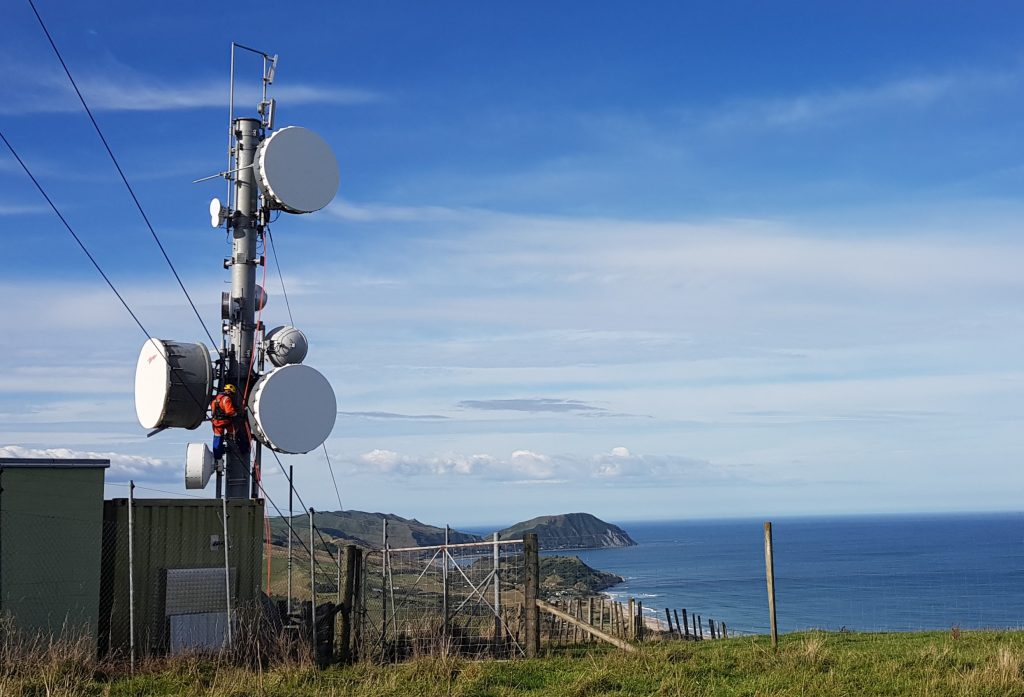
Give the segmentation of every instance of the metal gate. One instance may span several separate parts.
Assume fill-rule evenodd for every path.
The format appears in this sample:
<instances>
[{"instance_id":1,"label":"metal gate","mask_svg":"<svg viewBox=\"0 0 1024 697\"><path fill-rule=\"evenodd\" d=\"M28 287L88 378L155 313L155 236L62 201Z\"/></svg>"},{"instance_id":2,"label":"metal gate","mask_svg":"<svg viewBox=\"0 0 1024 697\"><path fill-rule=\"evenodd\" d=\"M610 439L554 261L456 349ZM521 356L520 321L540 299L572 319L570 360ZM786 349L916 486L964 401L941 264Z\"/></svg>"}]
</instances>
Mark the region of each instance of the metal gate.
<instances>
[{"instance_id":1,"label":"metal gate","mask_svg":"<svg viewBox=\"0 0 1024 697\"><path fill-rule=\"evenodd\" d=\"M364 657L388 661L398 661L417 656L454 654L475 657L515 657L524 655L525 631L524 603L525 561L523 540L495 541L376 550L366 553L359 601L360 617L358 642Z\"/></svg>"}]
</instances>

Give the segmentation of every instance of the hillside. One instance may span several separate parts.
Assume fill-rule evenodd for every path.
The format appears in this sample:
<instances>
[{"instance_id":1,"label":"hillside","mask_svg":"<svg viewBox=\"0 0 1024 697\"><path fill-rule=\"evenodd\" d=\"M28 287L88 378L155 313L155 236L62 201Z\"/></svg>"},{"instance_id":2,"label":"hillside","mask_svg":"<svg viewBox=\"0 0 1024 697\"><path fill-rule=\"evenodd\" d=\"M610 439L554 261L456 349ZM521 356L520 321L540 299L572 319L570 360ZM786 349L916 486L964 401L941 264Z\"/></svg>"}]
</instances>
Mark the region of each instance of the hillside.
<instances>
[{"instance_id":1,"label":"hillside","mask_svg":"<svg viewBox=\"0 0 1024 697\"><path fill-rule=\"evenodd\" d=\"M593 569L577 557L552 556L540 558L540 585L543 593L560 595L567 594L583 596L592 595L623 582L623 578L618 575Z\"/></svg>"},{"instance_id":2,"label":"hillside","mask_svg":"<svg viewBox=\"0 0 1024 697\"><path fill-rule=\"evenodd\" d=\"M314 523L329 543L349 543L368 548L381 548L383 520L387 519L389 542L391 547L427 546L444 544L445 528L426 524L414 519L408 519L392 514L349 510L345 511L315 513ZM287 526L284 518L270 518L272 545L287 545ZM304 515L297 515L293 524L296 533L304 540L308 537L308 518ZM481 540L479 536L452 530L449 535L449 541L454 544Z\"/></svg>"},{"instance_id":3,"label":"hillside","mask_svg":"<svg viewBox=\"0 0 1024 697\"><path fill-rule=\"evenodd\" d=\"M319 512L315 514L315 524L330 544L353 544L376 549L382 547L382 528L384 519L388 520L389 542L392 547L426 546L443 544L445 529L393 514L349 510L333 512ZM572 513L559 515L544 516L521 522L499 531L500 540L517 539L527 532L537 532L541 549L545 550L632 546L636 544L624 530L587 513ZM287 544L287 526L284 518L272 517L270 523L272 544L282 546ZM483 540L481 536L452 530L448 540L455 544ZM308 518L298 513L293 524L296 533L304 540L308 537Z\"/></svg>"},{"instance_id":4,"label":"hillside","mask_svg":"<svg viewBox=\"0 0 1024 697\"><path fill-rule=\"evenodd\" d=\"M516 539L529 532L537 533L540 548L545 550L560 549L574 549L633 546L637 543L623 530L617 526L603 521L588 513L572 513L568 514L542 516L525 521L499 531L500 539Z\"/></svg>"}]
</instances>

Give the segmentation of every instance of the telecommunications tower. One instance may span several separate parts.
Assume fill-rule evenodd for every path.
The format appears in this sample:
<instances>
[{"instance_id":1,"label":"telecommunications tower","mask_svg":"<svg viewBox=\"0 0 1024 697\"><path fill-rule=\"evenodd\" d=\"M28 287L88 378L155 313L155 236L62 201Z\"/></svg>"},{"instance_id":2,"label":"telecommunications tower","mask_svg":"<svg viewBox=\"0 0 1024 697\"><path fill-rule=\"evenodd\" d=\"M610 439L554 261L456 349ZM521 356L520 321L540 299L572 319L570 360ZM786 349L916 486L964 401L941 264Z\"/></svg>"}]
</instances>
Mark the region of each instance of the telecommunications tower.
<instances>
[{"instance_id":1,"label":"telecommunications tower","mask_svg":"<svg viewBox=\"0 0 1024 697\"><path fill-rule=\"evenodd\" d=\"M228 385L236 386L236 407L241 415L234 438L228 436L224 462L217 462L206 443L188 443L186 455L186 487L204 489L215 471L217 494L232 499L257 497L261 449L263 445L279 453L306 453L322 445L333 430L337 408L334 390L321 372L302 364L309 346L302 331L286 324L267 331L261 317L268 296L256 280L258 266L266 269L266 238L273 213L305 214L319 210L332 201L340 185L337 161L326 141L305 128L290 126L275 131L276 100L268 97L268 87L273 83L278 57L232 42L229 111L228 167L225 172L198 180L227 179L227 201L211 200L210 223L230 234L230 256L223 259L223 268L231 273L231 290L221 293L222 343L215 356L206 345L151 338L142 347L135 372L135 404L139 423L153 435L167 428L197 429L207 418L212 397ZM235 57L237 48L262 57L262 98L253 117L234 116Z\"/></svg>"}]
</instances>

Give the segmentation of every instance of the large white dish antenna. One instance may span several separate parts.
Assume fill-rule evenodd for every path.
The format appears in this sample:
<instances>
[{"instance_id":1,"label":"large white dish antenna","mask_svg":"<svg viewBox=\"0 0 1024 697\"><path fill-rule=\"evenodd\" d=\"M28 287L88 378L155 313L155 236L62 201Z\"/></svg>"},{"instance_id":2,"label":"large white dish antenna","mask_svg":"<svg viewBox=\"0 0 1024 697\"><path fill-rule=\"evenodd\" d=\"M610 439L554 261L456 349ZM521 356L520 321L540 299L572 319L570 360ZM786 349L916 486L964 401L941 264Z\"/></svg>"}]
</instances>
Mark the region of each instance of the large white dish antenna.
<instances>
[{"instance_id":1,"label":"large white dish antenna","mask_svg":"<svg viewBox=\"0 0 1024 697\"><path fill-rule=\"evenodd\" d=\"M185 481L186 489L205 489L214 470L214 459L212 451L205 443L188 443L186 454L186 470Z\"/></svg>"},{"instance_id":2,"label":"large white dish antenna","mask_svg":"<svg viewBox=\"0 0 1024 697\"><path fill-rule=\"evenodd\" d=\"M295 454L306 453L320 446L331 433L336 419L337 405L334 392L329 382L320 372L308 366L297 364L278 368L263 376L254 384L249 400L249 424L254 435L263 443L275 451Z\"/></svg>"},{"instance_id":3,"label":"large white dish antenna","mask_svg":"<svg viewBox=\"0 0 1024 697\"><path fill-rule=\"evenodd\" d=\"M189 344L150 338L142 347L137 364L135 378L135 402L137 417L141 425L146 429L175 427L189 429L195 429L204 421L213 385L213 368L208 349L201 343Z\"/></svg>"},{"instance_id":4,"label":"large white dish antenna","mask_svg":"<svg viewBox=\"0 0 1024 697\"><path fill-rule=\"evenodd\" d=\"M284 210L293 213L306 213L319 210L331 202L338 191L340 176L336 158L328 144L314 132L301 127L289 126L278 131L262 142L257 152L254 164L257 181L262 193Z\"/></svg>"},{"instance_id":5,"label":"large white dish antenna","mask_svg":"<svg viewBox=\"0 0 1024 697\"><path fill-rule=\"evenodd\" d=\"M302 331L292 326L285 325L274 328L266 334L264 346L267 356L274 365L280 367L287 365L302 363L308 351L308 340Z\"/></svg>"}]
</instances>

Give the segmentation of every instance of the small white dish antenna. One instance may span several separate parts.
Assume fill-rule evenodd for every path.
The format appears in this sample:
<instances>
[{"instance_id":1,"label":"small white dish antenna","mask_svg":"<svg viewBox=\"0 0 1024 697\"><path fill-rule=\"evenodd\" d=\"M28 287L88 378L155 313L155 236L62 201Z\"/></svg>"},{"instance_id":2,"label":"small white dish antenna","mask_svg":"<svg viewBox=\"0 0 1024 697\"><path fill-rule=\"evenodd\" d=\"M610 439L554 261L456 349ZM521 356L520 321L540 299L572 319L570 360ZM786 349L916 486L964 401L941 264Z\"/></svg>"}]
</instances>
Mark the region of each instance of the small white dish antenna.
<instances>
[{"instance_id":1,"label":"small white dish antenna","mask_svg":"<svg viewBox=\"0 0 1024 697\"><path fill-rule=\"evenodd\" d=\"M333 200L338 190L340 177L337 161L329 145L316 133L301 127L289 126L278 131L262 142L259 147L254 165L260 190L277 207L291 213L308 213L322 209Z\"/></svg>"},{"instance_id":2,"label":"small white dish antenna","mask_svg":"<svg viewBox=\"0 0 1024 697\"><path fill-rule=\"evenodd\" d=\"M274 328L265 335L264 348L267 356L273 365L280 367L287 365L302 363L308 352L308 340L302 331L292 326L285 325Z\"/></svg>"},{"instance_id":3,"label":"small white dish antenna","mask_svg":"<svg viewBox=\"0 0 1024 697\"><path fill-rule=\"evenodd\" d=\"M274 451L295 454L307 453L323 444L333 429L337 413L337 402L331 385L323 375L309 366L299 364L280 367L264 375L255 383L248 401L249 423L254 435Z\"/></svg>"},{"instance_id":4,"label":"small white dish antenna","mask_svg":"<svg viewBox=\"0 0 1024 697\"><path fill-rule=\"evenodd\" d=\"M213 453L205 443L188 443L186 454L186 468L185 481L186 489L204 489L207 485L215 467Z\"/></svg>"},{"instance_id":5,"label":"small white dish antenna","mask_svg":"<svg viewBox=\"0 0 1024 697\"><path fill-rule=\"evenodd\" d=\"M228 212L221 202L220 199L215 197L211 200L209 208L211 224L212 228L217 228L221 226L224 221L227 217Z\"/></svg>"}]
</instances>

